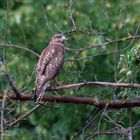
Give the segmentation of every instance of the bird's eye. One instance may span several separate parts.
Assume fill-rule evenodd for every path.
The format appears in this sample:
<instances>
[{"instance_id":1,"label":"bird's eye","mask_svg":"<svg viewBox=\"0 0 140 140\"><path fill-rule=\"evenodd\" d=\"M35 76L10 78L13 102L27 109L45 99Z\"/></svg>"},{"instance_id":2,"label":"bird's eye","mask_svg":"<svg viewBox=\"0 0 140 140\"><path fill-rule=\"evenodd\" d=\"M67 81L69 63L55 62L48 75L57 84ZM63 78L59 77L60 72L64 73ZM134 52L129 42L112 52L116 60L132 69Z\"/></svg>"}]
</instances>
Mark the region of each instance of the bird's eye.
<instances>
[{"instance_id":1,"label":"bird's eye","mask_svg":"<svg viewBox=\"0 0 140 140\"><path fill-rule=\"evenodd\" d=\"M59 36L56 38L61 38L63 36Z\"/></svg>"}]
</instances>

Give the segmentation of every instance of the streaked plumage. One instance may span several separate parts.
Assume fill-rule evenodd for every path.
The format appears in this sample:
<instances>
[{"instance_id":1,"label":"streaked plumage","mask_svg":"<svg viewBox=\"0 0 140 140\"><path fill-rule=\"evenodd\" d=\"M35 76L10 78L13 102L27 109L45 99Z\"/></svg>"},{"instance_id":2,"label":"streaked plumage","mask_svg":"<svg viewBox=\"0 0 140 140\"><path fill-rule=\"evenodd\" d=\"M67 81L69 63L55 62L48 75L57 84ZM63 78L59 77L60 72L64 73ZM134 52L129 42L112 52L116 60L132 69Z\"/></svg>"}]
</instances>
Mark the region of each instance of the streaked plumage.
<instances>
[{"instance_id":1,"label":"streaked plumage","mask_svg":"<svg viewBox=\"0 0 140 140\"><path fill-rule=\"evenodd\" d=\"M41 101L45 91L48 86L49 82L55 78L55 77L63 66L64 60L64 54L65 50L63 42L66 39L64 35L62 34L57 34L52 37L51 41L46 49L42 52L38 63L36 69L36 80L35 84L36 88L35 93L35 99L37 102Z\"/></svg>"}]
</instances>

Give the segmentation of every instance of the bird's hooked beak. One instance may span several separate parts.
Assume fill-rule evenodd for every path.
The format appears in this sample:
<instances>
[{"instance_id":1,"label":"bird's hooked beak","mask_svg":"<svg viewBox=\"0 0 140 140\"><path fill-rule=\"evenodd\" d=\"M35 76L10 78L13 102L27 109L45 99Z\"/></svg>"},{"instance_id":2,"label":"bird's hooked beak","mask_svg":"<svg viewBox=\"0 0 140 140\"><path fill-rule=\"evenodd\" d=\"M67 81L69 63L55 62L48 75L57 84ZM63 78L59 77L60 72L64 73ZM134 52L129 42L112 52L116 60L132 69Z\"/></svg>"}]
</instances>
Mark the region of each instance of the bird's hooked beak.
<instances>
[{"instance_id":1,"label":"bird's hooked beak","mask_svg":"<svg viewBox=\"0 0 140 140\"><path fill-rule=\"evenodd\" d=\"M68 38L67 37L63 35L62 38L62 40L67 40Z\"/></svg>"}]
</instances>

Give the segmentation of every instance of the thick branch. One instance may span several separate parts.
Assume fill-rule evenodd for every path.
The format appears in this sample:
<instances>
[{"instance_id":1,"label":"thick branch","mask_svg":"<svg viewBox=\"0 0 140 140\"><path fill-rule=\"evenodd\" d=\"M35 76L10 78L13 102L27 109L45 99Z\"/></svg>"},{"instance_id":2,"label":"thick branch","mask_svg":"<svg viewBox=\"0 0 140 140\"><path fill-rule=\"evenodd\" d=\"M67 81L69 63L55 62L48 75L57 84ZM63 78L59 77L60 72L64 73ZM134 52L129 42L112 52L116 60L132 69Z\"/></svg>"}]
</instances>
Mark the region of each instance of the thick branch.
<instances>
[{"instance_id":1,"label":"thick branch","mask_svg":"<svg viewBox=\"0 0 140 140\"><path fill-rule=\"evenodd\" d=\"M91 86L102 86L106 87L121 88L140 88L140 84L136 84L122 83L118 83L104 82L81 82L83 83L69 84L65 85L61 85L53 87L48 88L47 90L55 90L66 89L79 88L89 86L93 87Z\"/></svg>"},{"instance_id":2,"label":"thick branch","mask_svg":"<svg viewBox=\"0 0 140 140\"><path fill-rule=\"evenodd\" d=\"M100 100L91 98L83 97L69 96L57 95L53 95L51 96L44 96L42 100L42 101L60 103L66 103L83 104L91 105L101 108L103 108L107 106L109 108L124 108L135 107L140 106L140 98L138 98L130 100L129 99L125 100L121 101L123 100L102 100L102 99ZM22 96L19 98L18 98L14 96L7 96L6 99L16 100L25 101L33 101L33 96L28 94L29 95L21 94ZM4 96L0 96L0 99L4 98L2 97Z\"/></svg>"}]
</instances>

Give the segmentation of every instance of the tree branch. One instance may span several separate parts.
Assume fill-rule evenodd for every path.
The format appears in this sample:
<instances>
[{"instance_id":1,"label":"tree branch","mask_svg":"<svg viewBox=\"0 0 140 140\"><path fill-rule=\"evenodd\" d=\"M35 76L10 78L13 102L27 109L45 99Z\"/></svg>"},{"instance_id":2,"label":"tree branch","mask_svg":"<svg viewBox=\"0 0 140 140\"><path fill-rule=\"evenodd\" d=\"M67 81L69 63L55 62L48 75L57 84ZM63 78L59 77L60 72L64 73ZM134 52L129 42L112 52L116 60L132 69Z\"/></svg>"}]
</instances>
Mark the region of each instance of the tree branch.
<instances>
[{"instance_id":1,"label":"tree branch","mask_svg":"<svg viewBox=\"0 0 140 140\"><path fill-rule=\"evenodd\" d=\"M136 84L122 83L118 83L104 82L81 82L83 83L70 84L62 85L51 87L50 87L47 89L48 91L53 90L67 89L78 88L89 86L102 86L106 87L119 88L140 88L140 84Z\"/></svg>"},{"instance_id":2,"label":"tree branch","mask_svg":"<svg viewBox=\"0 0 140 140\"><path fill-rule=\"evenodd\" d=\"M16 97L20 98L21 97L20 93L16 87L13 82L10 78L9 74L7 73L4 74L4 75L8 81L10 86L14 93L15 93Z\"/></svg>"},{"instance_id":3,"label":"tree branch","mask_svg":"<svg viewBox=\"0 0 140 140\"><path fill-rule=\"evenodd\" d=\"M129 36L114 40L108 41L102 44L103 45L108 45L116 43L118 43L133 39L135 38L136 39L140 39L140 35L129 35ZM66 50L71 51L83 51L94 48L98 48L102 46L99 44L95 45L93 45L88 47L77 49L70 48L66 48Z\"/></svg>"},{"instance_id":4,"label":"tree branch","mask_svg":"<svg viewBox=\"0 0 140 140\"><path fill-rule=\"evenodd\" d=\"M1 43L0 45L3 46L7 47L8 48L15 48L22 49L28 52L29 52L34 55L38 57L40 57L40 55L36 52L26 47L16 45L12 44Z\"/></svg>"},{"instance_id":5,"label":"tree branch","mask_svg":"<svg viewBox=\"0 0 140 140\"><path fill-rule=\"evenodd\" d=\"M19 122L21 120L25 118L31 114L33 112L38 109L41 105L39 104L33 108L28 112L25 114L21 116L17 119L8 125L9 126L4 129L7 129L13 126Z\"/></svg>"},{"instance_id":6,"label":"tree branch","mask_svg":"<svg viewBox=\"0 0 140 140\"><path fill-rule=\"evenodd\" d=\"M49 102L62 103L66 103L83 104L91 105L101 108L107 107L105 106L108 105L108 108L125 108L136 107L140 106L140 98L123 100L113 100L99 99L98 101L98 99L83 97L70 96L56 95L53 95L49 96L44 96L42 100L42 101ZM21 97L19 98L16 97L11 95L12 96L8 96L4 98L14 100L27 101L34 101L33 97L32 95L28 93L29 94L25 93L27 94L21 94ZM3 99L3 96L0 96L0 99Z\"/></svg>"}]
</instances>

